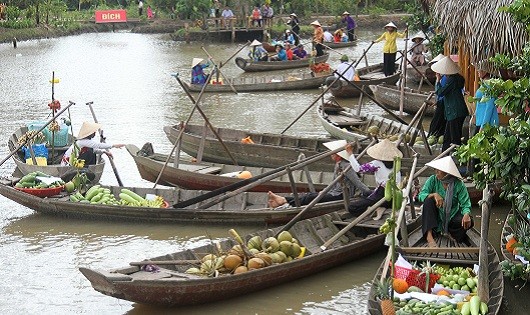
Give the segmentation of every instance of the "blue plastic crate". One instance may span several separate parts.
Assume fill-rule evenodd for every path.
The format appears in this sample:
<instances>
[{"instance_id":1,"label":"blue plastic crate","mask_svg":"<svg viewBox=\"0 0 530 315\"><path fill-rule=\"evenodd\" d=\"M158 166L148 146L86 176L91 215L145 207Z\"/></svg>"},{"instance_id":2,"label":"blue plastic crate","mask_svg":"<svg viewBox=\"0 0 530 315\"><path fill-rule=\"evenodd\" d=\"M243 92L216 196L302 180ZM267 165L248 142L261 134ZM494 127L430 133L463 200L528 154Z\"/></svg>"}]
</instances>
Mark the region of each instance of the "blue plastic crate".
<instances>
[{"instance_id":1,"label":"blue plastic crate","mask_svg":"<svg viewBox=\"0 0 530 315\"><path fill-rule=\"evenodd\" d=\"M60 124L60 130L55 133L53 140L53 146L60 147L68 145L69 129L66 124ZM38 130L43 127L47 123L44 121L37 121L27 124L28 130ZM45 136L48 144L52 145L52 133L47 127L42 131Z\"/></svg>"}]
</instances>

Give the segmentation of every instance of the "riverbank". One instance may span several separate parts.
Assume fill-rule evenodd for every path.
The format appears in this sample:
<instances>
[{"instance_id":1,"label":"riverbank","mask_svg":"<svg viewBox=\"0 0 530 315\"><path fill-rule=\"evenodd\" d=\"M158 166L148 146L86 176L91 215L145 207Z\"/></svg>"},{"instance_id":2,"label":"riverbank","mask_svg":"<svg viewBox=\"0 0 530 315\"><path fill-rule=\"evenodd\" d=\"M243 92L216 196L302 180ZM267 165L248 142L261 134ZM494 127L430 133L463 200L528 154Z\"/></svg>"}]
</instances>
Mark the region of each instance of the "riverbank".
<instances>
[{"instance_id":1,"label":"riverbank","mask_svg":"<svg viewBox=\"0 0 530 315\"><path fill-rule=\"evenodd\" d=\"M11 43L15 37L19 41L49 38L74 35L85 33L102 32L110 32L114 30L129 30L134 33L151 33L172 34L171 38L174 40L185 40L202 41L207 39L211 39L215 31L210 30L198 31L193 32L194 36L185 36L185 32L178 30L183 30L185 23L192 23L189 21L158 18L154 20L144 21L139 20L137 21L132 20L126 23L106 24L97 24L92 21L81 22L68 28L60 27L54 27L43 25L34 28L20 29L12 29L0 28L0 43ZM360 15L355 18L359 28L363 28L376 29L391 21L404 28L404 20L409 14L393 14L389 15ZM301 21L301 24L308 24L317 18L324 25L331 25L336 17L330 16L312 16ZM270 32L273 38L280 36L281 32ZM302 36L310 36L311 32L304 32ZM287 19L287 17L281 17L281 19Z\"/></svg>"}]
</instances>

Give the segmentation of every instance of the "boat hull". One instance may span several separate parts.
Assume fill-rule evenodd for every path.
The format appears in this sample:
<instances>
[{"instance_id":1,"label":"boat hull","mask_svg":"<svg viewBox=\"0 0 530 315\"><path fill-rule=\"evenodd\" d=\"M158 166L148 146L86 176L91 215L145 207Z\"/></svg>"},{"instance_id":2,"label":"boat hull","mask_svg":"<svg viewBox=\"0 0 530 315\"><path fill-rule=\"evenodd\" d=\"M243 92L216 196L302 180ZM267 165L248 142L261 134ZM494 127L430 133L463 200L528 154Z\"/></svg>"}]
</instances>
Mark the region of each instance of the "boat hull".
<instances>
[{"instance_id":1,"label":"boat hull","mask_svg":"<svg viewBox=\"0 0 530 315\"><path fill-rule=\"evenodd\" d=\"M296 68L309 67L310 63L320 63L325 62L329 59L329 54L324 54L324 55L313 58L300 59L296 60L286 61L263 61L255 62L248 59L244 59L238 56L235 60L237 66L243 70L247 72L271 71L276 70L280 70L291 69Z\"/></svg>"},{"instance_id":2,"label":"boat hull","mask_svg":"<svg viewBox=\"0 0 530 315\"><path fill-rule=\"evenodd\" d=\"M399 87L385 84L378 85L371 85L369 86L376 100L380 103L388 108L396 111L400 110L400 106L401 92ZM419 110L428 97L430 93L422 92L418 93L406 88L403 93L403 111L411 115L415 115ZM435 112L436 108L434 101L435 97L432 97L427 106L424 112L424 116L433 116Z\"/></svg>"}]
</instances>

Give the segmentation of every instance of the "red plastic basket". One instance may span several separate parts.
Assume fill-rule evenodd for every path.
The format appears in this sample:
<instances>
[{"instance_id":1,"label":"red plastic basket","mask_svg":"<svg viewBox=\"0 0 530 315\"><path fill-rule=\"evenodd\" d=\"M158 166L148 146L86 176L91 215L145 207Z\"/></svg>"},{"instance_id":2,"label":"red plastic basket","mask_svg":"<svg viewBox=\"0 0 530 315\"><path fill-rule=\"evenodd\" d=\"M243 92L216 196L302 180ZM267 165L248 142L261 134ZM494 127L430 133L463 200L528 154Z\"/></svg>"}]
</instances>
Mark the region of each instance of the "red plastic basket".
<instances>
[{"instance_id":1,"label":"red plastic basket","mask_svg":"<svg viewBox=\"0 0 530 315\"><path fill-rule=\"evenodd\" d=\"M426 283L426 274L422 274L421 271L414 269L410 269L398 266L395 266L394 271L394 277L405 280L409 286L415 286L425 291ZM428 293L430 293L431 289L434 287L435 283L439 280L440 276L439 274L430 274L429 280L429 284Z\"/></svg>"},{"instance_id":2,"label":"red plastic basket","mask_svg":"<svg viewBox=\"0 0 530 315\"><path fill-rule=\"evenodd\" d=\"M16 190L19 190L35 196L42 197L42 198L57 195L63 190L64 186L59 186L61 187L47 188L36 189L34 188L29 188L15 187Z\"/></svg>"}]
</instances>

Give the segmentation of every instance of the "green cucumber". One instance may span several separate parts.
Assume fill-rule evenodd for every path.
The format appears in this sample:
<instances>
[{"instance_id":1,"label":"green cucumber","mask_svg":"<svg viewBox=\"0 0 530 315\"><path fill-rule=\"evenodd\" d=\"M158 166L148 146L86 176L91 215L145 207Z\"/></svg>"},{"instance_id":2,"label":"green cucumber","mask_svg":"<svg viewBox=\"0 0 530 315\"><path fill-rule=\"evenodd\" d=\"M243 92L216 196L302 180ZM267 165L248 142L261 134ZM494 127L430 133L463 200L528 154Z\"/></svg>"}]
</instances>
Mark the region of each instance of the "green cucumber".
<instances>
[{"instance_id":1,"label":"green cucumber","mask_svg":"<svg viewBox=\"0 0 530 315\"><path fill-rule=\"evenodd\" d=\"M24 176L18 181L21 183L35 182L36 178L36 176L31 174L28 174Z\"/></svg>"},{"instance_id":2,"label":"green cucumber","mask_svg":"<svg viewBox=\"0 0 530 315\"><path fill-rule=\"evenodd\" d=\"M141 203L145 201L145 198L144 198L132 191L124 188L125 189L121 189L121 193L126 194L133 198L137 201Z\"/></svg>"},{"instance_id":3,"label":"green cucumber","mask_svg":"<svg viewBox=\"0 0 530 315\"><path fill-rule=\"evenodd\" d=\"M97 195L99 191L97 190L102 186L98 185L94 185L86 192L85 197L87 200L91 200L93 197Z\"/></svg>"}]
</instances>

